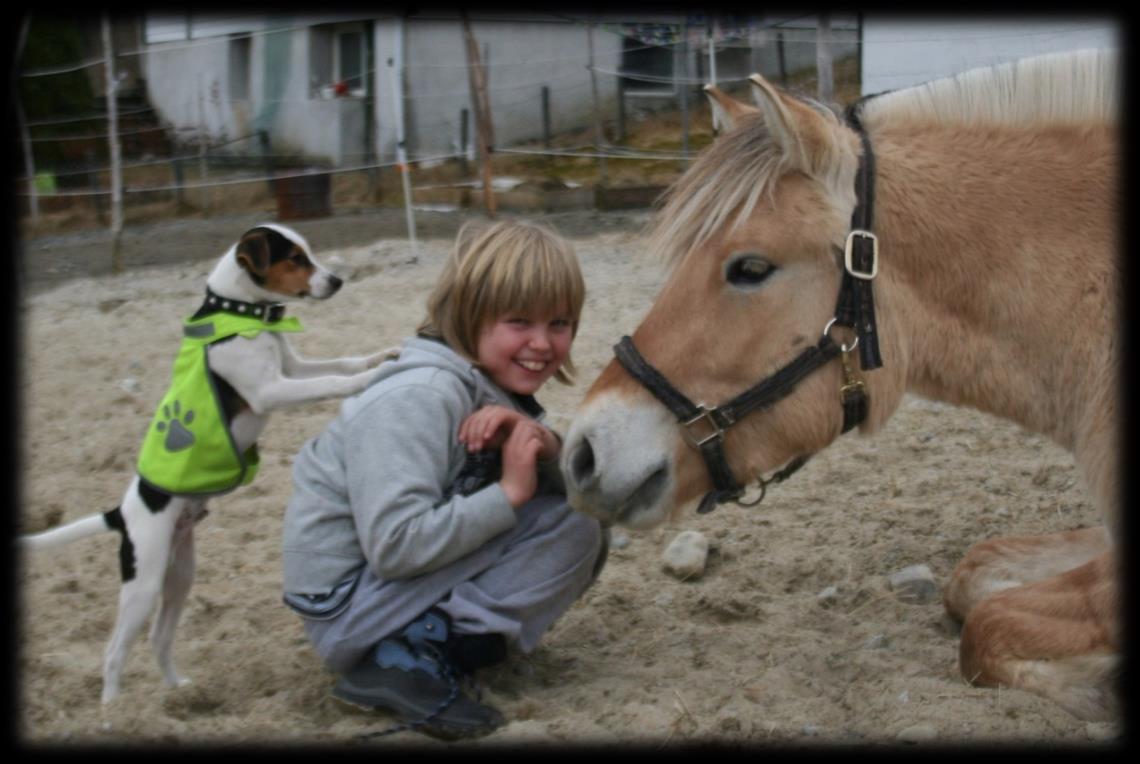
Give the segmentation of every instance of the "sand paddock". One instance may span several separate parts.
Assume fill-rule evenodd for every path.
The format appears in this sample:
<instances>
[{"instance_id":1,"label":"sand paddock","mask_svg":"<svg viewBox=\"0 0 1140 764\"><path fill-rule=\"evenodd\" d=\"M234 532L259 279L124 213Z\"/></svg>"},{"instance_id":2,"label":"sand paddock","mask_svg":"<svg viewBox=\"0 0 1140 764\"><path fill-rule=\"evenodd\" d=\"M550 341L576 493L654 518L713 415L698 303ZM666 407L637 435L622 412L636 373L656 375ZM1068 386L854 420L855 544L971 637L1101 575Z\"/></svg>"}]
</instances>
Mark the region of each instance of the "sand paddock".
<instances>
[{"instance_id":1,"label":"sand paddock","mask_svg":"<svg viewBox=\"0 0 1140 764\"><path fill-rule=\"evenodd\" d=\"M1028 692L970 688L957 673L957 630L938 601L904 602L886 584L890 573L924 563L942 584L968 545L985 537L1086 527L1097 522L1069 455L1045 439L980 413L909 398L882 433L870 439L847 435L752 510L729 506L645 533L621 532L600 580L552 629L538 650L483 674L486 697L503 710L510 723L475 746L519 743L681 745L695 741L781 745L1009 742L1047 746L1103 742L1118 731L1113 725L1087 724ZM445 745L410 732L362 743L355 736L389 726L391 718L347 709L327 696L333 682L305 641L300 621L280 603L280 522L290 489L290 458L335 414L339 403L325 401L274 416L262 441L262 471L254 485L215 501L197 533L198 574L175 644L179 667L194 683L177 691L163 688L146 643L137 643L127 664L122 698L105 708L99 703L101 657L115 617L118 585L116 536L108 534L21 561L16 588L20 603L17 728L25 744ZM180 334L180 319L196 307L213 261L203 260L134 270L129 277L80 278L22 299L22 504L17 515L21 531L38 530L116 505L129 481L144 426L164 388ZM325 254L351 281L333 301L295 308L308 330L294 344L313 357L367 352L394 344L413 329L448 245L442 240L421 242L417 259L406 241L385 240ZM657 265L637 261L637 234L607 233L576 241L590 292L574 355L584 381L570 388L552 383L538 396L563 432L584 389L610 357L610 345L636 325L664 277ZM684 527L701 530L713 545L707 569L700 578L680 582L661 569L662 548Z\"/></svg>"}]
</instances>

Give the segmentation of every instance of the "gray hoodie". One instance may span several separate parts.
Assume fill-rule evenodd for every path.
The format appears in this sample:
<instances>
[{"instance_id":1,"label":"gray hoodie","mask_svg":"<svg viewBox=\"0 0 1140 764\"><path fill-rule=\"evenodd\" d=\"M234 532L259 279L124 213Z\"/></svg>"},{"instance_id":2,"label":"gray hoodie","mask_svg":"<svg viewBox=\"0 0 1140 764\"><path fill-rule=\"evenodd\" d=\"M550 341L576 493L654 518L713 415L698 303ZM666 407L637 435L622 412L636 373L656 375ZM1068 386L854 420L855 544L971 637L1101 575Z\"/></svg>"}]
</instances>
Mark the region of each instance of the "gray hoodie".
<instances>
[{"instance_id":1,"label":"gray hoodie","mask_svg":"<svg viewBox=\"0 0 1140 764\"><path fill-rule=\"evenodd\" d=\"M322 434L308 441L296 457L293 468L294 491L284 517L283 564L285 593L325 595L366 564L382 580L409 578L436 570L466 555L516 524L516 514L496 479L466 496L448 491L467 462L466 448L456 437L464 418L483 406L496 403L530 415L542 413L536 403L528 413L525 403L504 392L470 363L441 342L412 337L404 342L399 359L381 364L376 380L363 392L344 401L340 413ZM539 493L563 492L556 462L540 465Z\"/></svg>"}]
</instances>

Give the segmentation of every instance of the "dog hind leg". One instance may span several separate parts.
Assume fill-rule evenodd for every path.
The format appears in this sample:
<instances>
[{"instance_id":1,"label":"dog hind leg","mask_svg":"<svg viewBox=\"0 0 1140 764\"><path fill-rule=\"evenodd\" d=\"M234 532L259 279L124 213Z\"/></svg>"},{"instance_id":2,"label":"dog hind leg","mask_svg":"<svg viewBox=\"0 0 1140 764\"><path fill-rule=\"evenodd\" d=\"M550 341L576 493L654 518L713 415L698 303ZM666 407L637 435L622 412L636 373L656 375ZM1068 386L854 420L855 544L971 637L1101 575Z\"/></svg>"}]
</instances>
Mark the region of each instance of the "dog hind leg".
<instances>
[{"instance_id":1,"label":"dog hind leg","mask_svg":"<svg viewBox=\"0 0 1140 764\"><path fill-rule=\"evenodd\" d=\"M175 667L173 657L173 646L176 629L195 576L194 524L206 514L201 504L192 504L184 510L175 527L170 563L166 570L163 584L160 610L152 626L150 641L165 683L170 687L184 686L190 683L190 679L180 676Z\"/></svg>"},{"instance_id":2,"label":"dog hind leg","mask_svg":"<svg viewBox=\"0 0 1140 764\"><path fill-rule=\"evenodd\" d=\"M118 616L104 657L102 702L107 703L120 694L122 673L129 652L159 600L161 587L170 557L176 521L182 510L179 501L172 502L164 511L154 512L145 507L136 495L123 502L122 510L124 544L133 547L135 564L132 578L125 578L120 591Z\"/></svg>"}]
</instances>

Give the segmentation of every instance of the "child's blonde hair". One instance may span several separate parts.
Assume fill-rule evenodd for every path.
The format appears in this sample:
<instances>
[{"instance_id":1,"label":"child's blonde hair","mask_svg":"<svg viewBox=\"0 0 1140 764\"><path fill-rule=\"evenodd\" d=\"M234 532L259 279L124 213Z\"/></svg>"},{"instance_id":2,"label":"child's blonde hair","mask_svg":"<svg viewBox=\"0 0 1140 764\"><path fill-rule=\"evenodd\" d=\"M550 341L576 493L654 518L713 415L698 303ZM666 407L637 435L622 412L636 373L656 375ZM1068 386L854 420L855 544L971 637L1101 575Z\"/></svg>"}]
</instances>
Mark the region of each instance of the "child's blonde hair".
<instances>
[{"instance_id":1,"label":"child's blonde hair","mask_svg":"<svg viewBox=\"0 0 1140 764\"><path fill-rule=\"evenodd\" d=\"M530 315L538 311L547 315L565 314L571 320L572 337L576 335L585 294L585 286L574 249L567 240L543 225L520 221L502 221L489 225L472 221L462 227L439 279L428 300L427 316L416 331L421 334L441 339L458 352L476 362L479 336L485 324L510 313ZM569 354L554 378L565 384L572 384L575 369Z\"/></svg>"}]
</instances>

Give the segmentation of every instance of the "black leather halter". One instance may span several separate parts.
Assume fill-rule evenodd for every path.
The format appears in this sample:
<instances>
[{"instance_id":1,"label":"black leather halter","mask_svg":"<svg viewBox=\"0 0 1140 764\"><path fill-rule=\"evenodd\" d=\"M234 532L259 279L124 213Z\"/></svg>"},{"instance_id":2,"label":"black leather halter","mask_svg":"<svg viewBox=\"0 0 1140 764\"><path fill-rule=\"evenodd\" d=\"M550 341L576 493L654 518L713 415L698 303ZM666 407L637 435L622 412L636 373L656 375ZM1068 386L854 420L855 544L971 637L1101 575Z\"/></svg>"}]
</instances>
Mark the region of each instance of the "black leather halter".
<instances>
[{"instance_id":1,"label":"black leather halter","mask_svg":"<svg viewBox=\"0 0 1140 764\"><path fill-rule=\"evenodd\" d=\"M841 403L844 413L844 434L865 419L869 400L863 382L853 377L846 354L860 347L860 363L863 371L881 367L871 286L878 269L878 241L872 232L874 191L874 155L858 116L858 102L847 111L847 122L861 137L863 152L856 178L857 201L843 255L844 265L835 317L827 324L818 343L806 349L784 367L727 402L711 408L702 403L693 403L641 356L630 337L624 335L613 351L621 365L679 419L686 442L702 454L715 488L703 497L697 511L702 514L729 500L745 506L756 506L765 496L767 484L784 480L806 463L809 455L798 456L769 479L759 478L760 496L751 502L740 501L745 489L735 480L724 452L724 431L754 411L763 410L790 394L801 380L836 357L843 355L845 382L841 389ZM837 345L829 335L833 324L854 328L856 338L853 346Z\"/></svg>"}]
</instances>

